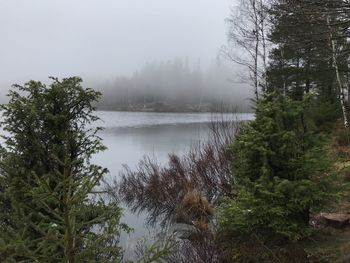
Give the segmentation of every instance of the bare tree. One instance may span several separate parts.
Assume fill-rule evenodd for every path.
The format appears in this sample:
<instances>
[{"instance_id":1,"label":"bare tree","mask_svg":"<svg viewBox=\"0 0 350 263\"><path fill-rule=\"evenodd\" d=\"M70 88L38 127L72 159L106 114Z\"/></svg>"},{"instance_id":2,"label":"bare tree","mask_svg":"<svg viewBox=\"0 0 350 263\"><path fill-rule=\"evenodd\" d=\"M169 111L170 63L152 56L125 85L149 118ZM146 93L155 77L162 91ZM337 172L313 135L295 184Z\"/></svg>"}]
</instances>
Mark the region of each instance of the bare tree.
<instances>
[{"instance_id":1,"label":"bare tree","mask_svg":"<svg viewBox=\"0 0 350 263\"><path fill-rule=\"evenodd\" d=\"M269 28L269 21L268 17L269 13L269 1L265 0L240 0L239 5L232 7L230 16L227 20L229 24L228 45L222 49L223 54L230 60L248 69L250 82L253 84L256 100L259 100L259 90L265 91L267 84L266 72L268 61L268 39L267 35Z\"/></svg>"}]
</instances>

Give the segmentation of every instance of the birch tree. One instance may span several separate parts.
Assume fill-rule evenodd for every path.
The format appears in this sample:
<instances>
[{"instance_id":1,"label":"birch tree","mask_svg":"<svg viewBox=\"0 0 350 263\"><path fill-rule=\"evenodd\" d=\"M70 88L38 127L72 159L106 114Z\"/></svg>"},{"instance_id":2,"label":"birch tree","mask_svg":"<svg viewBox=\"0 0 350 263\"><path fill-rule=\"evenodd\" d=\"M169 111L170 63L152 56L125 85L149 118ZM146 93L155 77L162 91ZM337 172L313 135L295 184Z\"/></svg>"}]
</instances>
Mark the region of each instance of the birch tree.
<instances>
[{"instance_id":1,"label":"birch tree","mask_svg":"<svg viewBox=\"0 0 350 263\"><path fill-rule=\"evenodd\" d=\"M230 16L227 20L229 25L228 41L228 45L223 48L223 52L226 57L233 62L238 64L248 69L248 73L249 79L253 86L256 100L259 100L259 96L260 90L265 91L267 84L266 74L268 51L268 39L267 37L269 25L268 16L268 1L262 0L241 0L237 6L232 7Z\"/></svg>"}]
</instances>

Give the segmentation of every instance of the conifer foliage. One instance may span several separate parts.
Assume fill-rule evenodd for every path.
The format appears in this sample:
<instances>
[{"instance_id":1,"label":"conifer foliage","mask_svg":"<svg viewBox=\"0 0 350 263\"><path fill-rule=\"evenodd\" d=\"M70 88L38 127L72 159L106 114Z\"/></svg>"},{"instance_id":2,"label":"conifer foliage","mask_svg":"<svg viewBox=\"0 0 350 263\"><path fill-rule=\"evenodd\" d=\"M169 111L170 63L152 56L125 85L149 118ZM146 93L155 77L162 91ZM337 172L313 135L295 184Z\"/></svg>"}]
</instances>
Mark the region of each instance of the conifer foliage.
<instances>
[{"instance_id":1,"label":"conifer foliage","mask_svg":"<svg viewBox=\"0 0 350 263\"><path fill-rule=\"evenodd\" d=\"M90 163L91 156L105 148L97 134L98 128L94 128L93 123L98 119L94 114L94 104L101 95L91 89L86 89L81 86L81 78L73 77L60 80L53 78L50 86L36 81L31 81L23 86L15 85L9 94L10 102L3 106L3 119L2 126L7 135L1 152L0 199L3 208L0 213L0 262L7 262L114 262L120 260L121 252L118 242L119 233L123 226L119 222L121 211L116 202L108 202L103 199L103 192L96 192L101 179L108 171L101 167Z\"/></svg>"},{"instance_id":2,"label":"conifer foliage","mask_svg":"<svg viewBox=\"0 0 350 263\"><path fill-rule=\"evenodd\" d=\"M298 240L308 234L310 230L309 223L311 212L315 212L334 197L331 190L332 177L330 172L331 162L325 146L326 141L320 134L316 133L308 115L312 104L312 98L308 97L301 101L294 101L289 98L272 94L268 94L258 103L256 111L256 120L248 124L244 125L234 140L233 149L235 156L234 166L236 187L235 198L231 199L222 206L221 225L225 232L237 237L242 235L248 238L253 235L264 241L277 239L284 240Z\"/></svg>"},{"instance_id":3,"label":"conifer foliage","mask_svg":"<svg viewBox=\"0 0 350 263\"><path fill-rule=\"evenodd\" d=\"M267 1L268 27L269 58L267 67L261 67L266 76L266 87L262 89L256 107L256 119L242 126L233 142L232 189L232 196L224 200L219 210L220 238L224 246L235 255L241 256L242 262L308 262L306 257L297 260L293 256L280 255L274 248L296 243L311 233L310 217L320 209L326 209L327 202L336 200L337 191L335 187L337 182L331 172L334 161L330 157L329 144L330 132L338 119L343 118L344 127L348 130L348 116L349 100L345 96L350 94L349 69L349 48L350 8L349 1L337 0L274 0ZM253 252L255 247L261 247L261 256Z\"/></svg>"}]
</instances>

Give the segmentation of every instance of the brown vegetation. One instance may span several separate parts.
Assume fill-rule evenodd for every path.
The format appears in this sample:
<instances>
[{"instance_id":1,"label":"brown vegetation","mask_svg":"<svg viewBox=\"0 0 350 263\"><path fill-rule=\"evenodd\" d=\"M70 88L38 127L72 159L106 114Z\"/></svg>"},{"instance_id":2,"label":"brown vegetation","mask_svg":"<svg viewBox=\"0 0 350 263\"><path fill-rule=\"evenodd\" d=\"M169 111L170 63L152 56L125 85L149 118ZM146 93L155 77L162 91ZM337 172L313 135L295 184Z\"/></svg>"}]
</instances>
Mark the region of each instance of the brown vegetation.
<instances>
[{"instance_id":1,"label":"brown vegetation","mask_svg":"<svg viewBox=\"0 0 350 263\"><path fill-rule=\"evenodd\" d=\"M237 128L237 122L223 120L212 124L211 131L211 137L208 143L199 145L193 149L182 158L173 154L169 155L169 161L167 167L162 167L154 160L149 157L145 157L140 162L136 171L132 171L129 167L126 166L120 181L114 183L112 188L114 192L117 190L121 200L127 204L133 212L140 212L145 211L148 215L148 223L152 225L159 223L164 227L174 223L183 223L200 226L200 228L207 228L214 214L214 207L216 207L221 197L231 194L232 182L231 166L233 157L229 147L233 137Z\"/></svg>"},{"instance_id":2,"label":"brown vegetation","mask_svg":"<svg viewBox=\"0 0 350 263\"><path fill-rule=\"evenodd\" d=\"M164 229L173 225L176 233L176 227L180 224L188 226L185 236L180 237L172 254L166 261L171 262L195 262L202 263L222 262L222 252L217 246L215 239L215 207L219 206L219 201L222 197L231 195L233 182L231 167L233 160L233 156L230 146L238 126L238 121L220 120L211 124L210 140L193 148L182 157L173 154L169 155L168 165L163 167L151 158L146 156L139 164L135 172L126 166L120 180L116 181L109 188L109 192L116 197L120 198L133 212L146 212L148 216L148 224L153 225L160 224Z\"/></svg>"}]
</instances>

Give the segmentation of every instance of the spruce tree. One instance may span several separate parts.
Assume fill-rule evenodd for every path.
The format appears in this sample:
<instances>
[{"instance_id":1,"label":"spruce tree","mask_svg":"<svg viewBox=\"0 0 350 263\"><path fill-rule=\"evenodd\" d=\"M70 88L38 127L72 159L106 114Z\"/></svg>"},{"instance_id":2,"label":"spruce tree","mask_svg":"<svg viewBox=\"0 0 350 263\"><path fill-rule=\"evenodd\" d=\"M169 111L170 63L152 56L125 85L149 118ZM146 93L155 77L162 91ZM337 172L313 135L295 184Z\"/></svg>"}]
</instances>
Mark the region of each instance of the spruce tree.
<instances>
[{"instance_id":1,"label":"spruce tree","mask_svg":"<svg viewBox=\"0 0 350 263\"><path fill-rule=\"evenodd\" d=\"M3 114L2 126L6 134L4 145L1 152L0 201L7 208L0 212L0 262L117 262L121 256L121 250L118 244L119 232L124 226L119 223L121 210L116 202L105 200L103 192L98 190L99 183L108 170L90 163L91 156L105 149L97 133L99 128L94 128L94 122L98 120L94 113L95 109L93 105L100 97L100 93L81 87L81 78L74 77L61 80L54 78L49 86L37 81L30 81L23 86L15 85L9 94L9 103L2 106Z\"/></svg>"},{"instance_id":2,"label":"spruce tree","mask_svg":"<svg viewBox=\"0 0 350 263\"><path fill-rule=\"evenodd\" d=\"M256 120L243 126L234 141L233 148L235 159L233 166L235 189L233 193L233 197L228 199L221 208L220 223L223 234L245 240L257 237L264 242L273 240L288 241L298 240L309 234L311 229L309 225L310 214L319 210L335 196L332 190L331 160L326 147L327 140L315 130L309 114L314 99L310 96L301 101L294 101L287 97L274 94L268 94L258 103L256 111Z\"/></svg>"}]
</instances>

